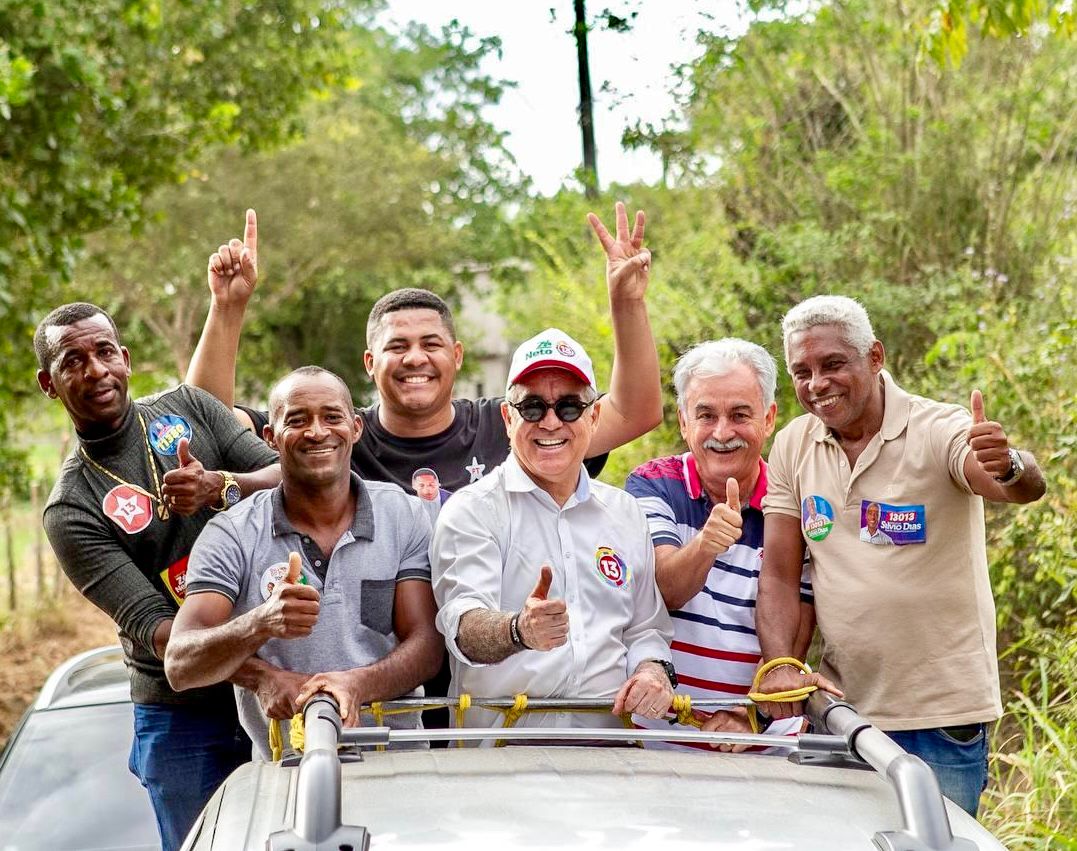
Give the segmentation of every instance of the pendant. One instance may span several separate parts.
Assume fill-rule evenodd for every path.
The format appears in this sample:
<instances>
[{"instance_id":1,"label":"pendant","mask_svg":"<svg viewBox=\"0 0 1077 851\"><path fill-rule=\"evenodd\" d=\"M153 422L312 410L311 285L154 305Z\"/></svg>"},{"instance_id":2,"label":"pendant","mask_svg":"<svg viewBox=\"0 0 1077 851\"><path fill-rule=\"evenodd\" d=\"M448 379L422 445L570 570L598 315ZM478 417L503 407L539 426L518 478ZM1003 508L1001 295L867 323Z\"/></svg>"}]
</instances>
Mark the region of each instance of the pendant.
<instances>
[{"instance_id":1,"label":"pendant","mask_svg":"<svg viewBox=\"0 0 1077 851\"><path fill-rule=\"evenodd\" d=\"M162 500L158 502L157 512L160 520L162 521L166 521L170 518L170 513L167 507Z\"/></svg>"}]
</instances>

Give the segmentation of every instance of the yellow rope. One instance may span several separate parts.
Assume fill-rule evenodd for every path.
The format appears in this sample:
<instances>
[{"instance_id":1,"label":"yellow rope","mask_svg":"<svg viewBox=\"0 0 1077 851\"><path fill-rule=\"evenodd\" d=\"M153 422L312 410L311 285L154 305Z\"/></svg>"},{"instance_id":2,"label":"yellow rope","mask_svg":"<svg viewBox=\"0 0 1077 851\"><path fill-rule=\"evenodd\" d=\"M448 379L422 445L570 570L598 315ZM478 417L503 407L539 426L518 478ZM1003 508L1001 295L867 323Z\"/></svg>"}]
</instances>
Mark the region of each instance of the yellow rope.
<instances>
[{"instance_id":1,"label":"yellow rope","mask_svg":"<svg viewBox=\"0 0 1077 851\"><path fill-rule=\"evenodd\" d=\"M691 696L687 694L675 694L671 708L675 714L677 722L683 725L701 728L703 722L694 714L691 704Z\"/></svg>"},{"instance_id":2,"label":"yellow rope","mask_svg":"<svg viewBox=\"0 0 1077 851\"><path fill-rule=\"evenodd\" d=\"M283 753L283 743L280 728L280 724L279 720L274 718L269 720L269 745L271 752L271 757L272 761L276 762L281 760Z\"/></svg>"},{"instance_id":3,"label":"yellow rope","mask_svg":"<svg viewBox=\"0 0 1077 851\"><path fill-rule=\"evenodd\" d=\"M464 693L459 696L455 712L455 725L458 729L464 727L466 711L471 708L471 698L470 694ZM457 740L457 748L462 748L466 745L463 740Z\"/></svg>"},{"instance_id":4,"label":"yellow rope","mask_svg":"<svg viewBox=\"0 0 1077 851\"><path fill-rule=\"evenodd\" d=\"M803 673L811 673L810 666L792 657L781 657L772 660L761 666L757 671L753 680L752 686L747 696L753 702L748 708L748 718L753 733L761 732L756 704L769 702L782 703L794 703L804 700L807 696L816 691L818 687L814 685L807 685L796 689L768 694L757 691L764 677L771 670L784 665L789 665L797 668Z\"/></svg>"}]
</instances>

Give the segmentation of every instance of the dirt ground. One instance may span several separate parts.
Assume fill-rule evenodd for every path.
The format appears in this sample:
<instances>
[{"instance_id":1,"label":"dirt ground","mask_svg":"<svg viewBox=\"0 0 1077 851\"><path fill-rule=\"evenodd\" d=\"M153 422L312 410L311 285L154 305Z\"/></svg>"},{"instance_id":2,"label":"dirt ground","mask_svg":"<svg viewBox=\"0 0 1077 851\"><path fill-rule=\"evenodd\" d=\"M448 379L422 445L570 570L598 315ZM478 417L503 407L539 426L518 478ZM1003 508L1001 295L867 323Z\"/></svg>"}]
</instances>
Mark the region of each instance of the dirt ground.
<instances>
[{"instance_id":1,"label":"dirt ground","mask_svg":"<svg viewBox=\"0 0 1077 851\"><path fill-rule=\"evenodd\" d=\"M95 647L117 643L115 628L109 618L69 588L59 603L42 610L34 618L24 617L0 631L0 745L4 742L53 669L70 656Z\"/></svg>"}]
</instances>

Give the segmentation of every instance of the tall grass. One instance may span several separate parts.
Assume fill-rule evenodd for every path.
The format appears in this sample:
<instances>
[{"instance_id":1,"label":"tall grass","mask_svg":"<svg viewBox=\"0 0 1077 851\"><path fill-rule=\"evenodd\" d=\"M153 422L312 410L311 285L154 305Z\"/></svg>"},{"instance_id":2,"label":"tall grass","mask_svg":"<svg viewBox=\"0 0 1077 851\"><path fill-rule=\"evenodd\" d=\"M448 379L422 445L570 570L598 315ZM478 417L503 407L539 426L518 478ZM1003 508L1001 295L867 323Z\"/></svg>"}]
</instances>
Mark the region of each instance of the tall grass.
<instances>
[{"instance_id":1,"label":"tall grass","mask_svg":"<svg viewBox=\"0 0 1077 851\"><path fill-rule=\"evenodd\" d=\"M992 781L985 796L982 820L1008 848L1023 851L1034 849L1077 851L1077 673L1077 624L1061 630L1032 633L1021 645L1021 650L1034 653L1036 661L1020 682L1020 690L1012 693L1005 716L999 721L995 733L996 750L991 758Z\"/></svg>"}]
</instances>

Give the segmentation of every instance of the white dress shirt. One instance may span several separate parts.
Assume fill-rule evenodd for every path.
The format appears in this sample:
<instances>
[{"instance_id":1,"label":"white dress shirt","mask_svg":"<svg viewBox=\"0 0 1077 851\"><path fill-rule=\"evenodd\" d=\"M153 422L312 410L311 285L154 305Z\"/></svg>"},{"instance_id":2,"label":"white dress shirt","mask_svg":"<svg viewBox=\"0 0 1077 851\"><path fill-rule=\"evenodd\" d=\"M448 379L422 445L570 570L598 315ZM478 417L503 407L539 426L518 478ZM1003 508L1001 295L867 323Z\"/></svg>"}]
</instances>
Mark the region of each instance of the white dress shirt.
<instances>
[{"instance_id":1,"label":"white dress shirt","mask_svg":"<svg viewBox=\"0 0 1077 851\"><path fill-rule=\"evenodd\" d=\"M533 698L555 697L612 698L642 660L671 660L672 625L655 582L654 556L646 519L632 496L617 488L590 479L582 467L576 490L562 508L524 472L513 455L481 480L460 490L442 507L431 546L432 585L439 607L437 623L450 652L451 695L467 693L474 697L511 696L522 692ZM523 650L494 665L471 662L455 643L462 614L474 609L518 612L537 583L542 564L550 564L554 578L547 597L566 600L569 622L568 641L551 651ZM523 716L520 726L620 726L620 720L611 714L537 713ZM467 725L499 725L500 714L472 710Z\"/></svg>"}]
</instances>

